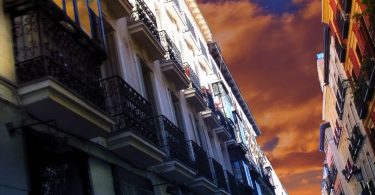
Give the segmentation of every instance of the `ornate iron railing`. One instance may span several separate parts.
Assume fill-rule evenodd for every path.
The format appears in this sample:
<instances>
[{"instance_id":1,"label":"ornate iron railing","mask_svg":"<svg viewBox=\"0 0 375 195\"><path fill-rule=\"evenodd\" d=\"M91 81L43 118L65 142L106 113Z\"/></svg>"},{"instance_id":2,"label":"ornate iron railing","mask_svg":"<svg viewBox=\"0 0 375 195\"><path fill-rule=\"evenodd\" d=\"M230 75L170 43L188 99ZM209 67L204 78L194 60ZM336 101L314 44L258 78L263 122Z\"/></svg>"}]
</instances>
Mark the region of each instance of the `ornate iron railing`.
<instances>
[{"instance_id":1,"label":"ornate iron railing","mask_svg":"<svg viewBox=\"0 0 375 195\"><path fill-rule=\"evenodd\" d=\"M336 121L336 127L334 131L334 141L337 147L339 144L339 142L341 137L342 129L338 124Z\"/></svg>"},{"instance_id":2,"label":"ornate iron railing","mask_svg":"<svg viewBox=\"0 0 375 195\"><path fill-rule=\"evenodd\" d=\"M226 129L230 134L232 138L232 139L236 139L235 132L235 126L233 122L230 118L224 118L223 121L223 123L222 123ZM221 115L220 118L224 117L224 116L220 110Z\"/></svg>"},{"instance_id":3,"label":"ornate iron railing","mask_svg":"<svg viewBox=\"0 0 375 195\"><path fill-rule=\"evenodd\" d=\"M17 78L19 84L35 80L49 76L62 84L94 105L104 110L104 98L102 89L100 85L100 81L101 75L100 71L101 59L94 53L90 51L94 48L87 48L78 42L76 37L67 32L66 29L41 10L36 9L21 15L12 17Z\"/></svg>"},{"instance_id":4,"label":"ornate iron railing","mask_svg":"<svg viewBox=\"0 0 375 195\"><path fill-rule=\"evenodd\" d=\"M119 76L113 76L102 81L103 88L105 89L105 93L107 109L108 113L115 119L115 125L112 133L117 133L123 131L131 131L145 138L155 144L159 146L160 145L157 133L157 126L154 119L155 112L150 103L144 98L134 89Z\"/></svg>"},{"instance_id":5,"label":"ornate iron railing","mask_svg":"<svg viewBox=\"0 0 375 195\"><path fill-rule=\"evenodd\" d=\"M238 182L238 189L239 193L237 193L241 195L244 194L252 194L252 190L253 191L250 186L246 185L241 182Z\"/></svg>"},{"instance_id":6,"label":"ornate iron railing","mask_svg":"<svg viewBox=\"0 0 375 195\"><path fill-rule=\"evenodd\" d=\"M195 88L197 91L198 92L202 95L201 93L201 89L200 85L201 86L199 78L194 71L190 66L189 64L185 62L183 65L185 70L185 73L189 78L191 82L191 87Z\"/></svg>"},{"instance_id":7,"label":"ornate iron railing","mask_svg":"<svg viewBox=\"0 0 375 195\"><path fill-rule=\"evenodd\" d=\"M165 31L163 30L164 31L160 31L160 37L161 43L166 52L165 59L162 60L162 62L166 62L170 61L174 62L181 71L183 73L184 73L184 69L182 63L181 56L180 52L176 46Z\"/></svg>"},{"instance_id":8,"label":"ornate iron railing","mask_svg":"<svg viewBox=\"0 0 375 195\"><path fill-rule=\"evenodd\" d=\"M158 117L159 124L160 130L161 128L162 142L162 146L167 154L168 154L169 159L176 159L189 166L192 166L189 156L188 150L187 143L185 139L184 132L182 131L168 119L164 116L162 115Z\"/></svg>"},{"instance_id":9,"label":"ornate iron railing","mask_svg":"<svg viewBox=\"0 0 375 195\"><path fill-rule=\"evenodd\" d=\"M360 129L358 125L355 125L352 130L352 134L350 138L349 151L351 155L354 162L355 162L357 158L363 142L364 138L365 137L361 134Z\"/></svg>"},{"instance_id":10,"label":"ornate iron railing","mask_svg":"<svg viewBox=\"0 0 375 195\"><path fill-rule=\"evenodd\" d=\"M342 173L347 181L348 182L350 181L355 171L359 169L355 166L351 165L351 162L350 164L349 159L346 164L344 170L343 168Z\"/></svg>"},{"instance_id":11,"label":"ornate iron railing","mask_svg":"<svg viewBox=\"0 0 375 195\"><path fill-rule=\"evenodd\" d=\"M213 172L215 176L214 177L215 183L216 181L217 186L227 191L228 191L226 180L224 173L224 171L222 165L213 158L210 158L210 162L212 167L212 172Z\"/></svg>"},{"instance_id":12,"label":"ornate iron railing","mask_svg":"<svg viewBox=\"0 0 375 195\"><path fill-rule=\"evenodd\" d=\"M347 87L344 81L340 78L339 77L337 82L338 86L338 92L340 99L344 101L345 99Z\"/></svg>"},{"instance_id":13,"label":"ornate iron railing","mask_svg":"<svg viewBox=\"0 0 375 195\"><path fill-rule=\"evenodd\" d=\"M135 3L135 9L132 13L130 19L130 24L138 22L143 22L148 29L154 36L159 42L160 40L160 38L158 30L156 18L145 2L142 0L136 0Z\"/></svg>"},{"instance_id":14,"label":"ornate iron railing","mask_svg":"<svg viewBox=\"0 0 375 195\"><path fill-rule=\"evenodd\" d=\"M197 172L198 175L201 176L205 177L210 180L213 181L212 173L211 170L207 155L206 151L202 148L196 143L192 140L190 140L189 142L188 140L189 150L190 148L191 159L193 163L194 167Z\"/></svg>"},{"instance_id":15,"label":"ornate iron railing","mask_svg":"<svg viewBox=\"0 0 375 195\"><path fill-rule=\"evenodd\" d=\"M233 195L237 195L238 193L237 181L234 175L230 173L227 170L226 172L227 176L228 184L230 191L231 194Z\"/></svg>"},{"instance_id":16,"label":"ornate iron railing","mask_svg":"<svg viewBox=\"0 0 375 195\"><path fill-rule=\"evenodd\" d=\"M353 93L354 99L354 103L356 107L358 114L361 119L363 119L366 117L367 113L367 108L366 95L370 93L368 93L369 89L367 83L363 75L360 75L358 79L355 84L354 92Z\"/></svg>"},{"instance_id":17,"label":"ornate iron railing","mask_svg":"<svg viewBox=\"0 0 375 195\"><path fill-rule=\"evenodd\" d=\"M335 165L333 164L332 164L329 170L329 179L331 184L334 184L337 176L337 170Z\"/></svg>"}]
</instances>

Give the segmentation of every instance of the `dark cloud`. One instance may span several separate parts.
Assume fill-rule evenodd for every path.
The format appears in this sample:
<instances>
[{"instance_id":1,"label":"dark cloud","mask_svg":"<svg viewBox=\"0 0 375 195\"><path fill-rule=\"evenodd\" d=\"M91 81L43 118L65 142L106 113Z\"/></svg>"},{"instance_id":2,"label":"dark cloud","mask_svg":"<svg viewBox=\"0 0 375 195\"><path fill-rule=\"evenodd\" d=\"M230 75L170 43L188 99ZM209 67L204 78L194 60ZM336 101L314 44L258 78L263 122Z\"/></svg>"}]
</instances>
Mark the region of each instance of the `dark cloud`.
<instances>
[{"instance_id":1,"label":"dark cloud","mask_svg":"<svg viewBox=\"0 0 375 195\"><path fill-rule=\"evenodd\" d=\"M277 145L279 141L279 138L277 137L273 137L273 138L265 143L262 149L266 152L268 152L274 150Z\"/></svg>"},{"instance_id":2,"label":"dark cloud","mask_svg":"<svg viewBox=\"0 0 375 195\"><path fill-rule=\"evenodd\" d=\"M258 138L258 142L266 151L276 171L291 194L320 194L320 182L319 178L323 156L317 152L319 140L319 133L318 128L321 121L321 95L316 70L316 54L322 51L322 28L320 16L320 1L312 0L257 0L253 1L227 1L203 3L200 7L212 31L215 39L220 45L228 66L248 103L262 131L262 135ZM303 180L304 186L298 183ZM274 11L278 6L280 11ZM267 9L263 6L267 4Z\"/></svg>"}]
</instances>

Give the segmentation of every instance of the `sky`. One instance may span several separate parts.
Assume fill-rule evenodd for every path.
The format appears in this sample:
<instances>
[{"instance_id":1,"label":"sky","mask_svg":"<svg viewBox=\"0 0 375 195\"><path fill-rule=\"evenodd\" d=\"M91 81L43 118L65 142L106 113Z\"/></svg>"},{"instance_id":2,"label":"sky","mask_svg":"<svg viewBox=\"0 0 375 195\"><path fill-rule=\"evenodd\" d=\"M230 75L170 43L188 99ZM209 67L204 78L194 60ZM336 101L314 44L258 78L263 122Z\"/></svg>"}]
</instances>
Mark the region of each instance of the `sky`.
<instances>
[{"instance_id":1,"label":"sky","mask_svg":"<svg viewBox=\"0 0 375 195\"><path fill-rule=\"evenodd\" d=\"M323 42L323 33L321 21L321 1L316 0L198 0L201 10L213 34L214 40L218 42L228 65L262 132L257 140L269 158L276 172L290 195L313 195L320 194L320 185L322 170L323 154L318 151L319 139L319 126L321 122L321 112L322 94L320 90L316 66L316 54L322 52Z\"/></svg>"}]
</instances>

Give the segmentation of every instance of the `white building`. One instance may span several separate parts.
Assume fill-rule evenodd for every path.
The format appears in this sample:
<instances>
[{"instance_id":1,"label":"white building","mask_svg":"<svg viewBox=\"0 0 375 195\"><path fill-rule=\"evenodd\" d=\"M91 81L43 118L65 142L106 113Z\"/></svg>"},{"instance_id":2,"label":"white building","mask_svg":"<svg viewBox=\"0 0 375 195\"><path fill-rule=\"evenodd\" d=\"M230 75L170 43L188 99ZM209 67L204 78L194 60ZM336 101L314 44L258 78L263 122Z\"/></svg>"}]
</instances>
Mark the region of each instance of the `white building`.
<instances>
[{"instance_id":1,"label":"white building","mask_svg":"<svg viewBox=\"0 0 375 195\"><path fill-rule=\"evenodd\" d=\"M6 41L0 48L6 50L0 57L6 71L0 73L1 120L0 153L4 154L0 161L0 194L183 194L275 194L273 187L263 176L262 169L258 161L261 152L255 141L260 132L250 111L229 71L205 21L195 1L123 0L87 0L35 0L0 0L0 24L5 24L0 35L13 38Z\"/></svg>"}]
</instances>

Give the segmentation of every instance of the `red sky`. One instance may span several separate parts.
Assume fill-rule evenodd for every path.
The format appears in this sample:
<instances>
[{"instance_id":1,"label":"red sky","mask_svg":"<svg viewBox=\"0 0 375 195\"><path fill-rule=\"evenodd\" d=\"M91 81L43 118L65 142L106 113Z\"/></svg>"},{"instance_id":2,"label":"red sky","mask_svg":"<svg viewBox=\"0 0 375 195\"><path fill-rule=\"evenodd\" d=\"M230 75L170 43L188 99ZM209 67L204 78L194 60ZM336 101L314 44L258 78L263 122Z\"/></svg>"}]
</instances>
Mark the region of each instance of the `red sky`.
<instances>
[{"instance_id":1,"label":"red sky","mask_svg":"<svg viewBox=\"0 0 375 195\"><path fill-rule=\"evenodd\" d=\"M231 71L251 109L262 132L257 141L267 153L278 175L288 191L292 195L315 195L320 194L320 184L322 169L323 155L318 152L319 137L319 125L321 121L321 107L322 97L319 86L316 68L316 54L322 51L322 47L321 0L265 0L241 1L217 1L211 0L199 5L214 35L214 39L218 42ZM283 10L278 10L279 5L283 5ZM266 6L268 1L271 6Z\"/></svg>"}]
</instances>

